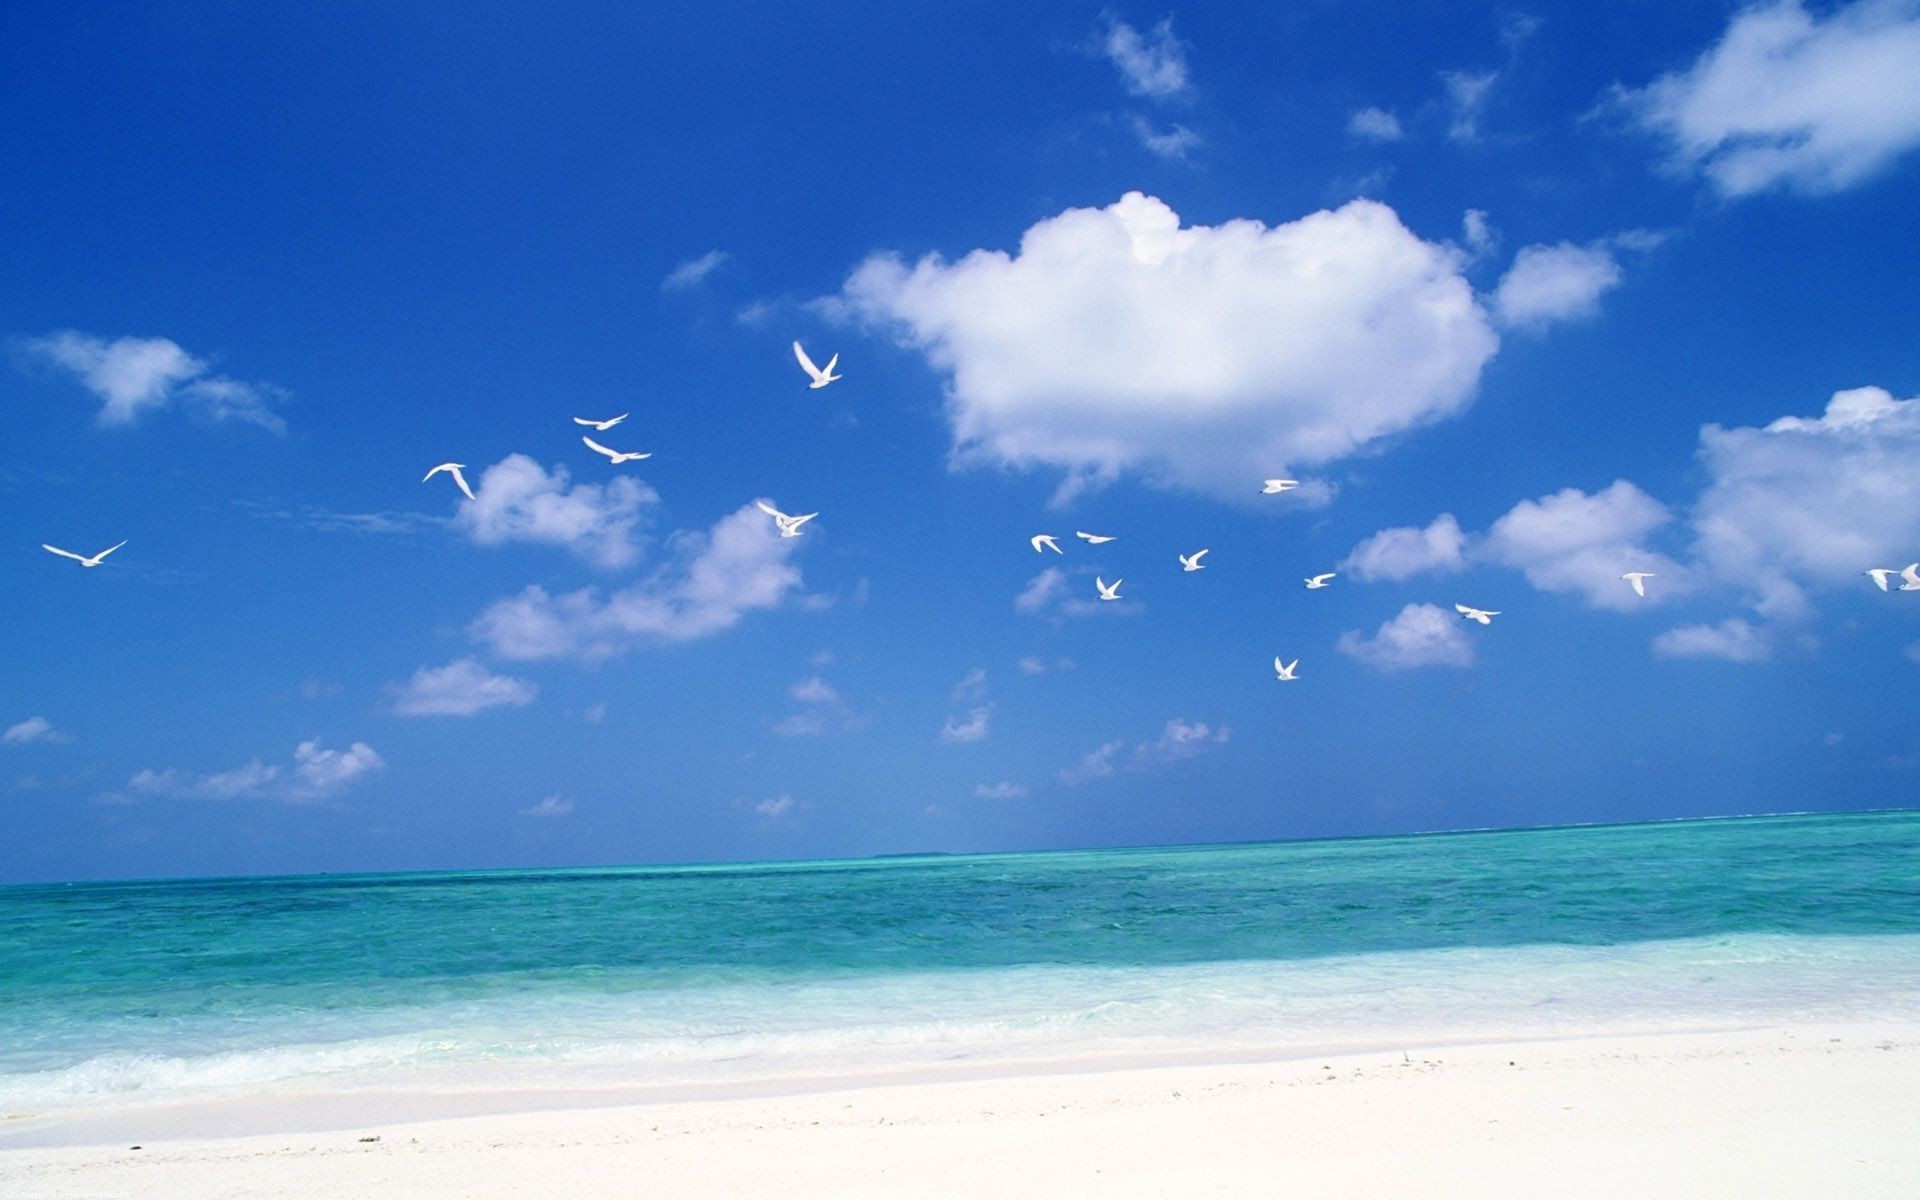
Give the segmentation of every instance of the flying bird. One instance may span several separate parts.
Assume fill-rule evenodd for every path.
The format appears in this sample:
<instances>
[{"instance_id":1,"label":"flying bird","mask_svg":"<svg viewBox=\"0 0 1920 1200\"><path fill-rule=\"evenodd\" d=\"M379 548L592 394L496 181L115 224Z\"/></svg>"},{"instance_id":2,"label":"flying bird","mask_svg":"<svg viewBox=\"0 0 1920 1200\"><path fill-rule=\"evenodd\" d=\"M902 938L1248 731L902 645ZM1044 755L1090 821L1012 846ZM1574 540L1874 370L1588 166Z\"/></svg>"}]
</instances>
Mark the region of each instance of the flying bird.
<instances>
[{"instance_id":1,"label":"flying bird","mask_svg":"<svg viewBox=\"0 0 1920 1200\"><path fill-rule=\"evenodd\" d=\"M449 472L462 493L470 500L475 499L475 495L465 479L462 470L465 464L448 462L435 467L424 476L422 482L424 483L440 472Z\"/></svg>"},{"instance_id":2,"label":"flying bird","mask_svg":"<svg viewBox=\"0 0 1920 1200\"><path fill-rule=\"evenodd\" d=\"M1898 590L1905 592L1911 592L1920 591L1920 563L1913 563L1902 569L1900 573L1904 583Z\"/></svg>"},{"instance_id":3,"label":"flying bird","mask_svg":"<svg viewBox=\"0 0 1920 1200\"><path fill-rule=\"evenodd\" d=\"M1646 595L1644 583L1645 579L1655 577L1655 573L1647 572L1628 572L1619 577L1624 581L1628 582L1637 595L1642 597Z\"/></svg>"},{"instance_id":4,"label":"flying bird","mask_svg":"<svg viewBox=\"0 0 1920 1200\"><path fill-rule=\"evenodd\" d=\"M1204 548L1190 556L1182 555L1177 555L1185 572L1193 572L1205 569L1204 565L1199 562L1200 558L1211 551Z\"/></svg>"},{"instance_id":5,"label":"flying bird","mask_svg":"<svg viewBox=\"0 0 1920 1200\"><path fill-rule=\"evenodd\" d=\"M1316 590L1326 588L1330 580L1337 577L1336 573L1328 572L1304 579L1305 587L1310 590Z\"/></svg>"},{"instance_id":6,"label":"flying bird","mask_svg":"<svg viewBox=\"0 0 1920 1200\"><path fill-rule=\"evenodd\" d=\"M1264 481L1262 494L1271 495L1285 492L1297 488L1299 484L1298 480L1286 479L1270 479Z\"/></svg>"},{"instance_id":7,"label":"flying bird","mask_svg":"<svg viewBox=\"0 0 1920 1200\"><path fill-rule=\"evenodd\" d=\"M1097 535L1081 531L1076 531L1076 537L1095 545L1116 540L1114 536Z\"/></svg>"},{"instance_id":8,"label":"flying bird","mask_svg":"<svg viewBox=\"0 0 1920 1200\"><path fill-rule=\"evenodd\" d=\"M89 558L73 552L43 543L42 547L51 553L78 561L84 568L93 568L99 566L107 556L127 543L123 540L122 542L103 550Z\"/></svg>"},{"instance_id":9,"label":"flying bird","mask_svg":"<svg viewBox=\"0 0 1920 1200\"><path fill-rule=\"evenodd\" d=\"M607 457L612 465L616 465L630 461L642 460L652 456L652 452L618 452L596 442L589 437L583 436L582 441L593 450Z\"/></svg>"},{"instance_id":10,"label":"flying bird","mask_svg":"<svg viewBox=\"0 0 1920 1200\"><path fill-rule=\"evenodd\" d=\"M1273 663L1278 681L1296 681L1299 662L1297 658L1291 663L1284 663L1280 657L1276 656Z\"/></svg>"},{"instance_id":11,"label":"flying bird","mask_svg":"<svg viewBox=\"0 0 1920 1200\"><path fill-rule=\"evenodd\" d=\"M1889 590L1889 577L1899 573L1894 568L1873 568L1862 573L1870 577L1883 593Z\"/></svg>"},{"instance_id":12,"label":"flying bird","mask_svg":"<svg viewBox=\"0 0 1920 1200\"><path fill-rule=\"evenodd\" d=\"M1483 610L1456 603L1456 609L1465 619L1475 621L1485 626L1491 625L1491 617L1501 615L1499 610Z\"/></svg>"},{"instance_id":13,"label":"flying bird","mask_svg":"<svg viewBox=\"0 0 1920 1200\"><path fill-rule=\"evenodd\" d=\"M756 501L756 506L776 520L780 538L791 538L800 536L800 526L817 516L818 512L796 516L791 516L782 512L762 501Z\"/></svg>"},{"instance_id":14,"label":"flying bird","mask_svg":"<svg viewBox=\"0 0 1920 1200\"><path fill-rule=\"evenodd\" d=\"M1057 554L1064 554L1055 540L1054 535L1042 534L1031 538L1030 543L1037 554L1046 549L1050 549Z\"/></svg>"},{"instance_id":15,"label":"flying bird","mask_svg":"<svg viewBox=\"0 0 1920 1200\"><path fill-rule=\"evenodd\" d=\"M619 424L631 414L624 412L613 418L605 420L596 420L576 417L572 419L575 424L591 427L597 431L603 432Z\"/></svg>"},{"instance_id":16,"label":"flying bird","mask_svg":"<svg viewBox=\"0 0 1920 1200\"><path fill-rule=\"evenodd\" d=\"M823 388L843 377L833 373L838 359L837 353L831 357L824 371L817 367L804 350L800 342L795 340L791 346L799 363L812 380L809 386L810 391Z\"/></svg>"},{"instance_id":17,"label":"flying bird","mask_svg":"<svg viewBox=\"0 0 1920 1200\"><path fill-rule=\"evenodd\" d=\"M1124 579L1116 579L1113 584L1107 585L1101 577L1096 577L1096 587L1099 594L1098 599L1102 601L1116 601L1120 599L1118 590Z\"/></svg>"}]
</instances>

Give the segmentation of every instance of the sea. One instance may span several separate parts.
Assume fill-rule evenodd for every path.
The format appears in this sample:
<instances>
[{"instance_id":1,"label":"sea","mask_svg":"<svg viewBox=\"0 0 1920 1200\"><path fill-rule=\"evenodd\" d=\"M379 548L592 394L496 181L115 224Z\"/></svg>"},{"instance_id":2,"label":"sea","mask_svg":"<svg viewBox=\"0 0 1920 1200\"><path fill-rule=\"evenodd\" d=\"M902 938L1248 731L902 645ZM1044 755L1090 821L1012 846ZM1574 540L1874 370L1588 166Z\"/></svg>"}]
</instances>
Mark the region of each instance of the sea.
<instances>
[{"instance_id":1,"label":"sea","mask_svg":"<svg viewBox=\"0 0 1920 1200\"><path fill-rule=\"evenodd\" d=\"M1920 1020L1920 812L1783 816L1276 843L696 866L464 871L0 887L0 1117L18 1120L81 1110L261 1094L639 1087L832 1078L958 1067L991 1070L1193 1054L1253 1057L1594 1034L1764 1027L1776 1023Z\"/></svg>"}]
</instances>

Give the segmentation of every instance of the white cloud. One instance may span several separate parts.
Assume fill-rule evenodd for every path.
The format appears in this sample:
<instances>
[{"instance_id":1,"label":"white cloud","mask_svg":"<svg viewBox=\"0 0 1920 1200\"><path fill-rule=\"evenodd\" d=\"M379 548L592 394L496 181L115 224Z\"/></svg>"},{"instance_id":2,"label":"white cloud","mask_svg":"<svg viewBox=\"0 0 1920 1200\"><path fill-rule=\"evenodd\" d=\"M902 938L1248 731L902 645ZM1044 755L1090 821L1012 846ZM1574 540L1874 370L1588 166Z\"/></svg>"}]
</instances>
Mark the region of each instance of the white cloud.
<instances>
[{"instance_id":1,"label":"white cloud","mask_svg":"<svg viewBox=\"0 0 1920 1200\"><path fill-rule=\"evenodd\" d=\"M1504 324L1517 327L1539 327L1555 322L1591 315L1598 310L1599 297L1621 281L1622 271L1611 250L1604 243L1585 246L1563 243L1556 245L1530 245L1522 248L1496 288L1492 301Z\"/></svg>"},{"instance_id":2,"label":"white cloud","mask_svg":"<svg viewBox=\"0 0 1920 1200\"><path fill-rule=\"evenodd\" d=\"M1911 0L1865 0L1829 8L1816 18L1795 0L1750 7L1733 18L1721 40L1685 71L1666 75L1643 89L1621 91L1618 98L1641 124L1666 141L1671 166L1704 174L1723 196L1736 197L1783 187L1814 195L1838 192L1872 177L1920 143L1920 90L1911 82L1920 76L1920 7Z\"/></svg>"},{"instance_id":3,"label":"white cloud","mask_svg":"<svg viewBox=\"0 0 1920 1200\"><path fill-rule=\"evenodd\" d=\"M987 671L982 667L974 667L956 684L951 693L951 699L956 702L963 702L984 700L988 694Z\"/></svg>"},{"instance_id":4,"label":"white cloud","mask_svg":"<svg viewBox=\"0 0 1920 1200\"><path fill-rule=\"evenodd\" d=\"M124 337L110 340L68 329L24 342L28 353L70 370L86 388L104 402L98 418L102 425L134 425L146 411L166 409L178 398L197 415L210 421L239 420L282 434L286 424L268 405L284 397L284 392L267 384L252 384L208 374L209 364L191 355L171 339Z\"/></svg>"},{"instance_id":5,"label":"white cloud","mask_svg":"<svg viewBox=\"0 0 1920 1200\"><path fill-rule=\"evenodd\" d=\"M1347 124L1347 132L1352 136L1375 141L1397 141L1403 137L1403 129L1398 119L1390 111L1377 107L1368 107L1352 113Z\"/></svg>"},{"instance_id":6,"label":"white cloud","mask_svg":"<svg viewBox=\"0 0 1920 1200\"><path fill-rule=\"evenodd\" d=\"M762 816L771 819L779 819L792 813L795 808L795 802L791 796L784 793L762 801L755 806L755 811Z\"/></svg>"},{"instance_id":7,"label":"white cloud","mask_svg":"<svg viewBox=\"0 0 1920 1200\"><path fill-rule=\"evenodd\" d=\"M393 712L405 716L470 716L487 709L503 706L524 706L532 702L538 691L537 685L527 681L493 673L471 658L463 658L437 668L419 668L406 684L390 684Z\"/></svg>"},{"instance_id":8,"label":"white cloud","mask_svg":"<svg viewBox=\"0 0 1920 1200\"><path fill-rule=\"evenodd\" d=\"M1537 500L1524 500L1496 521L1474 552L1474 558L1521 570L1531 585L1543 591L1579 593L1593 606L1629 611L1688 590L1690 573L1678 562L1643 548L1644 538L1673 519L1667 508L1626 480L1616 480L1608 489L1589 495L1571 487ZM1620 578L1628 571L1652 571L1660 580L1645 599L1635 594Z\"/></svg>"},{"instance_id":9,"label":"white cloud","mask_svg":"<svg viewBox=\"0 0 1920 1200\"><path fill-rule=\"evenodd\" d=\"M1694 553L1706 570L1755 594L1768 615L1790 616L1806 607L1802 588L1853 586L1866 566L1909 561L1920 534L1920 397L1899 401L1882 388L1864 387L1834 393L1822 417L1785 417L1762 428L1703 427L1699 455L1710 482L1693 508Z\"/></svg>"},{"instance_id":10,"label":"white cloud","mask_svg":"<svg viewBox=\"0 0 1920 1200\"><path fill-rule=\"evenodd\" d=\"M1145 35L1109 14L1101 49L1120 72L1125 87L1130 94L1162 100L1183 96L1190 88L1185 45L1173 35L1171 18L1164 19Z\"/></svg>"},{"instance_id":11,"label":"white cloud","mask_svg":"<svg viewBox=\"0 0 1920 1200\"><path fill-rule=\"evenodd\" d=\"M789 695L794 699L804 704L820 705L837 703L840 697L837 691L820 677L813 676L792 685L789 689Z\"/></svg>"},{"instance_id":12,"label":"white cloud","mask_svg":"<svg viewBox=\"0 0 1920 1200\"><path fill-rule=\"evenodd\" d=\"M1909 661L1920 664L1920 641L1916 641L1906 646L1904 652Z\"/></svg>"},{"instance_id":13,"label":"white cloud","mask_svg":"<svg viewBox=\"0 0 1920 1200\"><path fill-rule=\"evenodd\" d=\"M1020 659L1017 665L1022 673L1029 676L1037 676L1052 671L1062 671L1071 670L1074 665L1073 660L1064 656L1055 658L1052 662L1038 656L1025 656Z\"/></svg>"},{"instance_id":14,"label":"white cloud","mask_svg":"<svg viewBox=\"0 0 1920 1200\"><path fill-rule=\"evenodd\" d=\"M269 799L297 803L319 800L345 791L360 779L385 767L385 762L367 743L353 742L345 751L323 749L316 739L297 744L291 765L265 764L256 759L228 771L204 774L173 769L143 770L129 780L129 790L139 794L194 799Z\"/></svg>"},{"instance_id":15,"label":"white cloud","mask_svg":"<svg viewBox=\"0 0 1920 1200\"><path fill-rule=\"evenodd\" d=\"M974 790L975 798L986 800L1003 800L1025 798L1030 792L1026 786L1010 781L1003 781L992 784L979 783Z\"/></svg>"},{"instance_id":16,"label":"white cloud","mask_svg":"<svg viewBox=\"0 0 1920 1200\"><path fill-rule=\"evenodd\" d=\"M1479 138L1479 123L1484 110L1488 94L1498 78L1498 72L1489 71L1483 73L1443 72L1441 78L1450 112L1449 139L1460 142L1473 142Z\"/></svg>"},{"instance_id":17,"label":"white cloud","mask_svg":"<svg viewBox=\"0 0 1920 1200\"><path fill-rule=\"evenodd\" d=\"M583 709L582 717L585 722L591 724L599 724L603 722L609 708L605 702L597 702Z\"/></svg>"},{"instance_id":18,"label":"white cloud","mask_svg":"<svg viewBox=\"0 0 1920 1200\"><path fill-rule=\"evenodd\" d=\"M948 715L936 738L943 744L969 744L983 740L990 734L989 723L993 705L986 704L973 707L963 716Z\"/></svg>"},{"instance_id":19,"label":"white cloud","mask_svg":"<svg viewBox=\"0 0 1920 1200\"><path fill-rule=\"evenodd\" d=\"M1158 157L1171 161L1182 161L1205 140L1201 135L1176 122L1163 132L1144 117L1136 114L1131 119L1131 128L1143 146Z\"/></svg>"},{"instance_id":20,"label":"white cloud","mask_svg":"<svg viewBox=\"0 0 1920 1200\"><path fill-rule=\"evenodd\" d=\"M1014 606L1017 611L1030 614L1044 611L1051 603L1062 595L1066 588L1066 575L1060 568L1048 567L1031 579L1015 599Z\"/></svg>"},{"instance_id":21,"label":"white cloud","mask_svg":"<svg viewBox=\"0 0 1920 1200\"><path fill-rule=\"evenodd\" d=\"M582 483L569 486L570 476L565 466L555 466L550 474L530 457L516 453L485 469L475 490L475 500L459 504L453 524L476 543L484 545L524 542L563 546L584 560L609 569L627 566L638 559L640 551L634 532L644 509L658 502L658 495L645 485L623 474L603 484Z\"/></svg>"},{"instance_id":22,"label":"white cloud","mask_svg":"<svg viewBox=\"0 0 1920 1200\"><path fill-rule=\"evenodd\" d=\"M1168 721L1158 739L1141 744L1134 749L1134 761L1139 764L1175 761L1192 757L1212 747L1227 743L1230 732L1225 726L1215 729L1203 722L1191 722L1176 718Z\"/></svg>"},{"instance_id":23,"label":"white cloud","mask_svg":"<svg viewBox=\"0 0 1920 1200\"><path fill-rule=\"evenodd\" d=\"M1382 580L1400 581L1428 571L1457 572L1465 567L1466 536L1452 514L1442 514L1425 528L1397 527L1384 530L1359 543L1338 568L1362 581Z\"/></svg>"},{"instance_id":24,"label":"white cloud","mask_svg":"<svg viewBox=\"0 0 1920 1200\"><path fill-rule=\"evenodd\" d=\"M1462 274L1460 251L1412 235L1390 207L1365 199L1271 228L1254 219L1182 228L1177 214L1158 199L1132 192L1105 209L1072 209L1027 230L1017 254L979 249L952 263L930 254L911 267L893 254L875 254L854 270L827 309L891 330L945 375L955 466L1056 467L1068 473L1062 496L1133 470L1151 482L1245 499L1251 480L1342 459L1390 435L1447 417L1466 406L1498 341L1487 315Z\"/></svg>"},{"instance_id":25,"label":"white cloud","mask_svg":"<svg viewBox=\"0 0 1920 1200\"><path fill-rule=\"evenodd\" d=\"M1116 740L1106 743L1085 755L1075 764L1056 773L1057 780L1062 784L1073 786L1096 779L1112 776L1117 771L1112 759L1125 745L1124 741Z\"/></svg>"},{"instance_id":26,"label":"white cloud","mask_svg":"<svg viewBox=\"0 0 1920 1200\"><path fill-rule=\"evenodd\" d=\"M717 249L694 259L681 263L663 279L661 286L662 291L688 290L703 282L710 274L729 260L729 254Z\"/></svg>"},{"instance_id":27,"label":"white cloud","mask_svg":"<svg viewBox=\"0 0 1920 1200\"><path fill-rule=\"evenodd\" d=\"M68 736L55 729L51 722L42 716L35 715L13 725L0 734L0 744L13 745L25 745L37 743L60 744L71 740Z\"/></svg>"},{"instance_id":28,"label":"white cloud","mask_svg":"<svg viewBox=\"0 0 1920 1200\"><path fill-rule=\"evenodd\" d=\"M1499 236L1491 225L1487 213L1478 209L1468 209L1462 216L1462 235L1470 254L1475 260L1490 253L1498 246Z\"/></svg>"},{"instance_id":29,"label":"white cloud","mask_svg":"<svg viewBox=\"0 0 1920 1200\"><path fill-rule=\"evenodd\" d=\"M763 513L750 503L718 521L707 533L681 533L672 540L677 559L645 580L601 598L594 588L553 596L537 585L492 605L473 622L470 633L502 658L517 660L572 658L595 661L623 653L636 645L684 642L729 630L749 613L782 608L802 586L801 571L788 560L804 538L780 539Z\"/></svg>"},{"instance_id":30,"label":"white cloud","mask_svg":"<svg viewBox=\"0 0 1920 1200\"><path fill-rule=\"evenodd\" d=\"M1365 638L1356 630L1346 631L1337 642L1339 650L1374 668L1388 673L1428 666L1471 666L1474 661L1473 646L1460 627L1460 617L1430 604L1407 604L1398 615L1381 625L1373 638Z\"/></svg>"},{"instance_id":31,"label":"white cloud","mask_svg":"<svg viewBox=\"0 0 1920 1200\"><path fill-rule=\"evenodd\" d=\"M1680 627L1659 635L1653 642L1653 652L1664 657L1687 658L1718 658L1739 663L1753 663L1767 660L1771 655L1771 644L1765 632L1741 618L1733 617L1714 625L1695 625Z\"/></svg>"},{"instance_id":32,"label":"white cloud","mask_svg":"<svg viewBox=\"0 0 1920 1200\"><path fill-rule=\"evenodd\" d=\"M556 818L571 814L574 810L574 801L557 793L547 795L534 805L520 810L521 815L539 818Z\"/></svg>"}]
</instances>

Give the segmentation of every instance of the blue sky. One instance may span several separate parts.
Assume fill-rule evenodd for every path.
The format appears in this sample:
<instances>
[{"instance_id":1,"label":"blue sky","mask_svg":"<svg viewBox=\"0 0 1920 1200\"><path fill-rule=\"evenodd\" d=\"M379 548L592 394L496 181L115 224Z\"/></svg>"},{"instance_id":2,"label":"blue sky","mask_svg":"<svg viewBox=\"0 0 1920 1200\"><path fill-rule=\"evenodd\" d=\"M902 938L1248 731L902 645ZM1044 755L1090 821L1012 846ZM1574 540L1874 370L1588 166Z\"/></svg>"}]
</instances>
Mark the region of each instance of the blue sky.
<instances>
[{"instance_id":1,"label":"blue sky","mask_svg":"<svg viewBox=\"0 0 1920 1200\"><path fill-rule=\"evenodd\" d=\"M1920 3L1047 7L713 5L706 12L382 5L299 13L192 4L101 13L23 2L0 14L0 587L0 880L790 857L1249 839L1906 804L1920 778L1920 594L1881 593L1860 572L1920 559L1919 99ZM614 467L583 446L571 418L626 412L601 441L654 457ZM797 337L845 378L811 391L788 346ZM783 541L754 501L820 516ZM44 553L43 542L89 554L127 540L98 570ZM462 461L477 502L425 471ZM1502 612L1487 628L1458 619L1458 601ZM1094 576L1125 579L1119 604L1095 601ZM1298 683L1273 679L1273 656L1302 660ZM1644 600L1617 576L1650 569Z\"/></svg>"}]
</instances>

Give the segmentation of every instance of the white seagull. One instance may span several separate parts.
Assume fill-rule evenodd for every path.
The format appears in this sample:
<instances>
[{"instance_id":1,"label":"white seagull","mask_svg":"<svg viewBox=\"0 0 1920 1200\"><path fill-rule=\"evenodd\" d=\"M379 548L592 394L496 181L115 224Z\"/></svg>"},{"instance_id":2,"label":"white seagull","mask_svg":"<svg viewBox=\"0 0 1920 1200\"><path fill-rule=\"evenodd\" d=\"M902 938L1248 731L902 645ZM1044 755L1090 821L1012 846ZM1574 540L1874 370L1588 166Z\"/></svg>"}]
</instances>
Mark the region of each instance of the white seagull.
<instances>
[{"instance_id":1,"label":"white seagull","mask_svg":"<svg viewBox=\"0 0 1920 1200\"><path fill-rule=\"evenodd\" d=\"M1500 610L1483 610L1456 603L1456 609L1465 619L1475 621L1485 626L1490 625L1492 617L1501 615Z\"/></svg>"},{"instance_id":2,"label":"white seagull","mask_svg":"<svg viewBox=\"0 0 1920 1200\"><path fill-rule=\"evenodd\" d=\"M1620 578L1629 583L1638 596L1642 597L1646 595L1644 583L1645 579L1655 577L1655 573L1649 572L1636 572L1624 573Z\"/></svg>"},{"instance_id":3,"label":"white seagull","mask_svg":"<svg viewBox=\"0 0 1920 1200\"><path fill-rule=\"evenodd\" d=\"M616 465L631 461L643 460L652 456L652 452L618 452L596 442L589 437L583 436L582 441L593 450L607 457L612 465Z\"/></svg>"},{"instance_id":4,"label":"white seagull","mask_svg":"<svg viewBox=\"0 0 1920 1200\"><path fill-rule=\"evenodd\" d=\"M1305 587L1310 590L1316 590L1326 588L1330 580L1337 577L1336 573L1328 572L1311 577L1304 580Z\"/></svg>"},{"instance_id":5,"label":"white seagull","mask_svg":"<svg viewBox=\"0 0 1920 1200\"><path fill-rule=\"evenodd\" d=\"M1031 538L1030 543L1036 553L1041 553L1045 549L1050 549L1057 554L1064 554L1055 540L1054 535L1042 534Z\"/></svg>"},{"instance_id":6,"label":"white seagull","mask_svg":"<svg viewBox=\"0 0 1920 1200\"><path fill-rule=\"evenodd\" d=\"M1097 535L1077 530L1075 536L1091 544L1098 545L1117 539L1113 536Z\"/></svg>"},{"instance_id":7,"label":"white seagull","mask_svg":"<svg viewBox=\"0 0 1920 1200\"><path fill-rule=\"evenodd\" d=\"M605 420L596 420L576 417L572 418L573 422L579 425L591 427L597 431L603 432L619 424L631 414L625 412L613 418Z\"/></svg>"},{"instance_id":8,"label":"white seagull","mask_svg":"<svg viewBox=\"0 0 1920 1200\"><path fill-rule=\"evenodd\" d=\"M100 552L89 558L73 552L43 543L42 548L57 555L72 559L80 563L84 568L93 568L99 566L107 556L126 544L125 540Z\"/></svg>"},{"instance_id":9,"label":"white seagull","mask_svg":"<svg viewBox=\"0 0 1920 1200\"><path fill-rule=\"evenodd\" d=\"M1193 572L1205 569L1204 565L1199 562L1200 558L1211 551L1204 548L1190 556L1182 555L1177 555L1185 572Z\"/></svg>"},{"instance_id":10,"label":"white seagull","mask_svg":"<svg viewBox=\"0 0 1920 1200\"><path fill-rule=\"evenodd\" d=\"M822 389L843 376L833 374L838 358L837 353L831 357L824 371L817 367L804 350L800 342L795 340L791 346L799 363L812 380L809 386L810 390Z\"/></svg>"},{"instance_id":11,"label":"white seagull","mask_svg":"<svg viewBox=\"0 0 1920 1200\"><path fill-rule=\"evenodd\" d=\"M1902 569L1900 573L1905 582L1898 590L1905 592L1920 592L1920 561Z\"/></svg>"},{"instance_id":12,"label":"white seagull","mask_svg":"<svg viewBox=\"0 0 1920 1200\"><path fill-rule=\"evenodd\" d=\"M1102 578L1096 576L1096 587L1099 594L1098 599L1102 601L1116 601L1120 599L1118 590L1124 579L1116 579L1112 585L1106 584Z\"/></svg>"},{"instance_id":13,"label":"white seagull","mask_svg":"<svg viewBox=\"0 0 1920 1200\"><path fill-rule=\"evenodd\" d=\"M1262 494L1272 495L1282 493L1297 488L1299 484L1298 480L1286 479L1270 479L1264 481Z\"/></svg>"},{"instance_id":14,"label":"white seagull","mask_svg":"<svg viewBox=\"0 0 1920 1200\"><path fill-rule=\"evenodd\" d=\"M764 512L773 517L776 521L780 538L791 538L800 536L800 526L817 516L818 512L796 516L791 516L782 512L762 501L756 501L756 505Z\"/></svg>"},{"instance_id":15,"label":"white seagull","mask_svg":"<svg viewBox=\"0 0 1920 1200\"><path fill-rule=\"evenodd\" d=\"M1889 590L1888 578L1899 573L1893 568L1874 568L1862 573L1872 579L1875 584L1884 592Z\"/></svg>"},{"instance_id":16,"label":"white seagull","mask_svg":"<svg viewBox=\"0 0 1920 1200\"><path fill-rule=\"evenodd\" d=\"M475 495L462 474L463 464L449 462L436 466L424 476L422 482L424 483L440 472L449 472L462 493L470 500L475 499Z\"/></svg>"},{"instance_id":17,"label":"white seagull","mask_svg":"<svg viewBox=\"0 0 1920 1200\"><path fill-rule=\"evenodd\" d=\"M1285 663L1277 655L1274 660L1274 667L1278 681L1296 681L1299 662L1297 658L1291 663Z\"/></svg>"}]
</instances>

